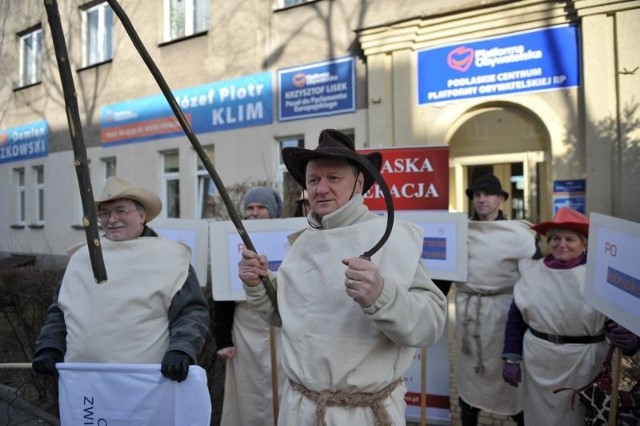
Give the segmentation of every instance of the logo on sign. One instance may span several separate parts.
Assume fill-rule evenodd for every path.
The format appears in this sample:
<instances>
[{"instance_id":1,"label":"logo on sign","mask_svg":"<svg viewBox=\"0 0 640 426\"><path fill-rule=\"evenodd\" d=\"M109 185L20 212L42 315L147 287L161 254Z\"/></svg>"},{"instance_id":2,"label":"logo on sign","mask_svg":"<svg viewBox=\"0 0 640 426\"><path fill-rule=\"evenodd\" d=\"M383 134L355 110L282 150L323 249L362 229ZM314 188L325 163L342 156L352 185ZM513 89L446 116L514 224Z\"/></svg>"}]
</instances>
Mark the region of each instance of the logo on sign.
<instances>
[{"instance_id":1,"label":"logo on sign","mask_svg":"<svg viewBox=\"0 0 640 426\"><path fill-rule=\"evenodd\" d=\"M471 48L463 46L459 46L450 52L447 56L447 62L450 68L463 72L467 71L473 63L474 59L474 50Z\"/></svg>"},{"instance_id":2,"label":"logo on sign","mask_svg":"<svg viewBox=\"0 0 640 426\"><path fill-rule=\"evenodd\" d=\"M5 145L8 141L8 135L5 133L0 133L0 146Z\"/></svg>"},{"instance_id":3,"label":"logo on sign","mask_svg":"<svg viewBox=\"0 0 640 426\"><path fill-rule=\"evenodd\" d=\"M306 79L306 75L303 73L296 73L292 78L292 82L293 86L301 88L305 86Z\"/></svg>"}]
</instances>

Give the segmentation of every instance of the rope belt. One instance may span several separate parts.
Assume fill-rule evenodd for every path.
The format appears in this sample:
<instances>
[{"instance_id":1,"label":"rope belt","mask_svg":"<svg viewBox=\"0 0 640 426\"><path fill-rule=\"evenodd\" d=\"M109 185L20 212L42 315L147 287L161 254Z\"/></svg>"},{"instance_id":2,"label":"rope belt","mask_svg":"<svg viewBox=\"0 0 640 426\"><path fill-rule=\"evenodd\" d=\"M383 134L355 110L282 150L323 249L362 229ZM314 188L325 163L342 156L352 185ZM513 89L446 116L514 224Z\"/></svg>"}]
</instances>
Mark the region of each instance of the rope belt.
<instances>
[{"instance_id":1,"label":"rope belt","mask_svg":"<svg viewBox=\"0 0 640 426\"><path fill-rule=\"evenodd\" d=\"M398 379L379 391L370 393L364 392L358 392L336 391L337 392L325 391L320 392L309 390L303 385L290 380L291 387L308 399L316 403L316 426L327 426L325 419L326 408L331 406L350 407L372 407L377 426L391 426L391 421L387 412L384 407L383 403L397 386L404 381L402 379Z\"/></svg>"},{"instance_id":2,"label":"rope belt","mask_svg":"<svg viewBox=\"0 0 640 426\"><path fill-rule=\"evenodd\" d=\"M473 370L478 374L485 374L485 369L482 351L482 344L480 332L480 318L482 302L482 298L503 295L512 293L512 288L497 291L480 293L462 290L459 291L468 296L464 305L462 325L462 334L461 351L464 355L471 356L472 352L470 342L470 334L469 325L472 321L472 317L469 313L469 305L472 297L478 297L474 319L475 324L475 329L471 335L474 340L476 348L476 365Z\"/></svg>"},{"instance_id":3,"label":"rope belt","mask_svg":"<svg viewBox=\"0 0 640 426\"><path fill-rule=\"evenodd\" d=\"M548 341L555 344L588 344L597 343L605 340L605 336L604 334L593 336L566 336L554 335L540 332L532 328L529 328L532 334L537 337Z\"/></svg>"}]
</instances>

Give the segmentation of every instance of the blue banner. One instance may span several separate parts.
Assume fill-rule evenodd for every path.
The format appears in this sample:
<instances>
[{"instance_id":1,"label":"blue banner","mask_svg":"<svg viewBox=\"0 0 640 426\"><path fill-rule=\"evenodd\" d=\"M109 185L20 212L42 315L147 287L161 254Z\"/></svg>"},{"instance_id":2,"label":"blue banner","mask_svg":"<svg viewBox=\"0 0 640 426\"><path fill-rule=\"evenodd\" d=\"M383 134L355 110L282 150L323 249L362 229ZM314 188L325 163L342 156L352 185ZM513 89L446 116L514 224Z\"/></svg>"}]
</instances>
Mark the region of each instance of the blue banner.
<instances>
[{"instance_id":1,"label":"blue banner","mask_svg":"<svg viewBox=\"0 0 640 426\"><path fill-rule=\"evenodd\" d=\"M579 67L578 34L575 26L563 26L532 31L419 51L417 55L418 104L422 105L488 96L562 89L579 86Z\"/></svg>"},{"instance_id":2,"label":"blue banner","mask_svg":"<svg viewBox=\"0 0 640 426\"><path fill-rule=\"evenodd\" d=\"M337 114L355 112L355 66L354 61L352 57L282 70L278 71L279 97L279 120L283 121Z\"/></svg>"},{"instance_id":3,"label":"blue banner","mask_svg":"<svg viewBox=\"0 0 640 426\"><path fill-rule=\"evenodd\" d=\"M5 129L0 129L0 163L4 163L35 158L44 157L48 156L48 124L44 121L40 121L16 127Z\"/></svg>"},{"instance_id":4,"label":"blue banner","mask_svg":"<svg viewBox=\"0 0 640 426\"><path fill-rule=\"evenodd\" d=\"M270 124L273 122L273 92L272 73L266 72L236 79L212 83L176 91L173 94L183 113L195 133L203 133ZM106 145L135 142L179 136L185 134L163 94L149 97L136 99L103 107L101 111L101 142Z\"/></svg>"}]
</instances>

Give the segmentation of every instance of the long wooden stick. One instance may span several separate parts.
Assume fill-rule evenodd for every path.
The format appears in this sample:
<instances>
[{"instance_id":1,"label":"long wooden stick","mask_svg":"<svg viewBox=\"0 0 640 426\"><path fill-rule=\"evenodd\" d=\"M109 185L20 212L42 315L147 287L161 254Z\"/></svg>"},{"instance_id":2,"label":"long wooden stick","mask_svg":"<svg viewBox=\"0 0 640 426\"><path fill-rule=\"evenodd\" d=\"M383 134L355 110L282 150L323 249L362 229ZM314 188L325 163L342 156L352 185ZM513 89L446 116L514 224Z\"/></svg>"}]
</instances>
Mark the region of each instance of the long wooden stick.
<instances>
[{"instance_id":1,"label":"long wooden stick","mask_svg":"<svg viewBox=\"0 0 640 426\"><path fill-rule=\"evenodd\" d=\"M94 278L97 283L106 282L107 276L102 254L92 189L85 145L82 130L77 99L77 95L74 84L64 34L61 23L58 6L56 0L43 0L46 9L63 90L67 117L74 153L74 164L78 181L83 210L83 226L85 231L91 266L94 274Z\"/></svg>"},{"instance_id":2,"label":"long wooden stick","mask_svg":"<svg viewBox=\"0 0 640 426\"><path fill-rule=\"evenodd\" d=\"M192 146L196 152L217 188L232 221L246 248L255 252L256 250L228 193L222 181L184 115L169 86L139 37L128 16L116 0L106 0L118 17L134 45L163 93ZM275 289L268 277L260 277L276 314L274 318L276 325L281 326L281 320L277 307L277 301Z\"/></svg>"},{"instance_id":3,"label":"long wooden stick","mask_svg":"<svg viewBox=\"0 0 640 426\"><path fill-rule=\"evenodd\" d=\"M426 415L427 393L427 348L421 348L421 386L420 409L420 426L426 426Z\"/></svg>"},{"instance_id":4,"label":"long wooden stick","mask_svg":"<svg viewBox=\"0 0 640 426\"><path fill-rule=\"evenodd\" d=\"M612 391L610 401L610 410L609 415L608 424L614 426L617 424L618 405L619 395L619 385L621 373L621 366L622 354L619 348L615 347L612 358Z\"/></svg>"},{"instance_id":5,"label":"long wooden stick","mask_svg":"<svg viewBox=\"0 0 640 426\"><path fill-rule=\"evenodd\" d=\"M0 369L31 369L33 364L29 363L0 363Z\"/></svg>"},{"instance_id":6,"label":"long wooden stick","mask_svg":"<svg viewBox=\"0 0 640 426\"><path fill-rule=\"evenodd\" d=\"M279 394L278 371L277 344L275 327L269 326L270 357L272 374L271 373L272 387L272 397L273 417L274 425L278 425L279 405Z\"/></svg>"}]
</instances>

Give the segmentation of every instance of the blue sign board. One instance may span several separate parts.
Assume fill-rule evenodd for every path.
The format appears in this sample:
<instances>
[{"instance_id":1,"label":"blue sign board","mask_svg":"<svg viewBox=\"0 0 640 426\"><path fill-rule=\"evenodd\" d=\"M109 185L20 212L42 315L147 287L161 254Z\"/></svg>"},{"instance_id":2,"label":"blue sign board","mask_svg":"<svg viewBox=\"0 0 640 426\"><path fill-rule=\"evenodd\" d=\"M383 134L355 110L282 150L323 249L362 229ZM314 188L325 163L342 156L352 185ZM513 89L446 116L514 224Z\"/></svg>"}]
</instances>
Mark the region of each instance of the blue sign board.
<instances>
[{"instance_id":1,"label":"blue sign board","mask_svg":"<svg viewBox=\"0 0 640 426\"><path fill-rule=\"evenodd\" d=\"M16 127L5 129L0 129L0 163L5 163L22 160L44 157L48 156L48 124L44 121L40 121Z\"/></svg>"},{"instance_id":2,"label":"blue sign board","mask_svg":"<svg viewBox=\"0 0 640 426\"><path fill-rule=\"evenodd\" d=\"M174 96L190 126L195 133L204 133L269 124L273 123L273 92L272 73L267 72L225 81L212 83L175 91ZM149 97L140 98L103 107L101 111L101 142L106 145L135 142L179 136L185 134L163 94Z\"/></svg>"},{"instance_id":3,"label":"blue sign board","mask_svg":"<svg viewBox=\"0 0 640 426\"><path fill-rule=\"evenodd\" d=\"M573 179L571 180L557 180L553 182L553 203L554 215L561 207L570 207L584 214L586 205L586 179Z\"/></svg>"},{"instance_id":4,"label":"blue sign board","mask_svg":"<svg viewBox=\"0 0 640 426\"><path fill-rule=\"evenodd\" d=\"M279 95L279 120L283 121L337 114L355 112L355 66L354 61L352 57L281 70L278 73Z\"/></svg>"},{"instance_id":5,"label":"blue sign board","mask_svg":"<svg viewBox=\"0 0 640 426\"><path fill-rule=\"evenodd\" d=\"M562 26L512 34L505 36L466 42L417 52L418 105L424 105L479 97L562 89L579 86L578 32L575 26Z\"/></svg>"}]
</instances>

